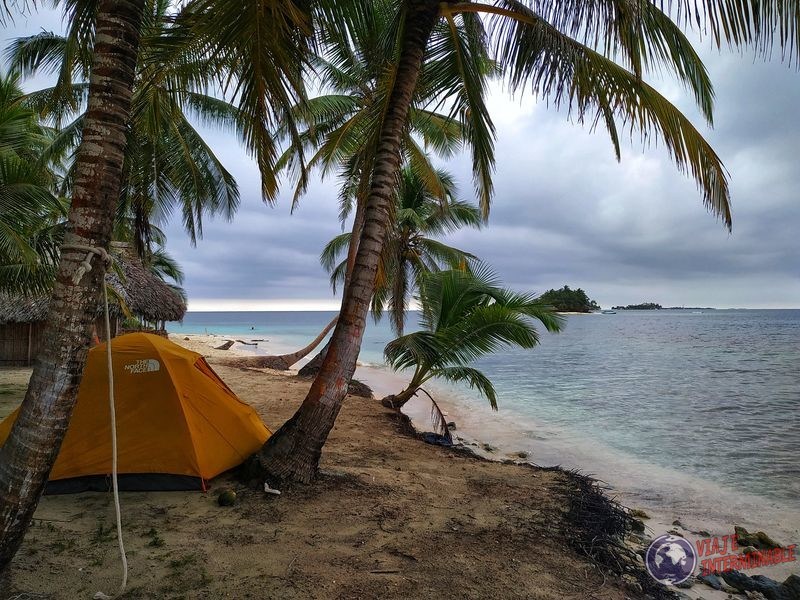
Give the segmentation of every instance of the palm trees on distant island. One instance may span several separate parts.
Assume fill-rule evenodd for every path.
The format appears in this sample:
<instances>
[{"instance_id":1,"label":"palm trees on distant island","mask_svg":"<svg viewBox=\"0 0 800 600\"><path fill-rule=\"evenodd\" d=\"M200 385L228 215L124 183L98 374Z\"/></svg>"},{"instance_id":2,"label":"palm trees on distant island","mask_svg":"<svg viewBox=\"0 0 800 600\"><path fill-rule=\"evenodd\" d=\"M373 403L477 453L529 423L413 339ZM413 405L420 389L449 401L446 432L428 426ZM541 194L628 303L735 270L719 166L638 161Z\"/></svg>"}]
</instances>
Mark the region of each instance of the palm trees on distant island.
<instances>
[{"instance_id":1,"label":"palm trees on distant island","mask_svg":"<svg viewBox=\"0 0 800 600\"><path fill-rule=\"evenodd\" d=\"M584 290L580 288L574 290L566 285L562 288L557 290L551 289L542 294L541 300L554 307L554 309L560 312L579 312L586 313L600 310L600 306L595 301L590 299Z\"/></svg>"},{"instance_id":2,"label":"palm trees on distant island","mask_svg":"<svg viewBox=\"0 0 800 600\"><path fill-rule=\"evenodd\" d=\"M627 305L625 306L617 306L611 307L615 310L659 310L663 308L660 304L655 303L651 302L646 302L644 303Z\"/></svg>"}]
</instances>

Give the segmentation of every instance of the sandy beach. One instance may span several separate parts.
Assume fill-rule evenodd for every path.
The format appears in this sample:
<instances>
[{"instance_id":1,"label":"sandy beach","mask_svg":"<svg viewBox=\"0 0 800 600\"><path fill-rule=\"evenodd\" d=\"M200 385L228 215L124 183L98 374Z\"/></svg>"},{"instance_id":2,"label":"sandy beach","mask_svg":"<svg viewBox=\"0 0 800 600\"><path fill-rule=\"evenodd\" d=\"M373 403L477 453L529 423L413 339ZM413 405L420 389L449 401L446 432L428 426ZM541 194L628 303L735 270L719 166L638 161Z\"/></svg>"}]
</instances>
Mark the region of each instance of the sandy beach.
<instances>
[{"instance_id":1,"label":"sandy beach","mask_svg":"<svg viewBox=\"0 0 800 600\"><path fill-rule=\"evenodd\" d=\"M460 598L637 598L640 584L615 577L580 552L568 513L580 489L573 477L562 472L487 461L420 442L396 416L373 400L349 397L324 451L319 480L312 485L287 488L278 498L248 488L229 475L215 479L209 492L123 493L122 500L123 523L131 570L126 598L396 598L419 597ZM23 545L0 589L2 600L27 592L38 598L91 598L97 590L113 595L119 583L120 568L113 531L113 507L110 494L86 494L44 497ZM242 399L254 406L273 430L292 414L310 384L286 373L233 369L218 365L219 357L231 353L210 350L212 340L197 336L189 341L175 340L208 356L215 369ZM218 507L216 497L221 489L233 488L239 496L235 507ZM17 383L24 380L25 369L8 369L1 373ZM3 396L4 410L15 401L11 394Z\"/></svg>"}]
</instances>

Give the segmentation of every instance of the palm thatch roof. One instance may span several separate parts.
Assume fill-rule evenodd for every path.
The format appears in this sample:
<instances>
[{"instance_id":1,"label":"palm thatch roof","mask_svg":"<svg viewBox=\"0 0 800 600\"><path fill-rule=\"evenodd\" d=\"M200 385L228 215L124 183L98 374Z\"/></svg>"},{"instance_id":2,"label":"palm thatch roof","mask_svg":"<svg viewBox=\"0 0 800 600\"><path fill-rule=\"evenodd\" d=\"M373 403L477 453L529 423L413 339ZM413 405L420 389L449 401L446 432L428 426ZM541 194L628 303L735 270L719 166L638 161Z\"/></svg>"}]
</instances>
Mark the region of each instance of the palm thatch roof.
<instances>
[{"instance_id":1,"label":"palm thatch roof","mask_svg":"<svg viewBox=\"0 0 800 600\"><path fill-rule=\"evenodd\" d=\"M114 243L111 248L115 266L106 273L106 282L113 292L109 298L111 304L110 309L115 316L123 316L128 312L148 322L167 321L180 321L186 312L186 304L179 292L148 270L130 248L126 245ZM48 296L27 298L20 296L0 293L0 324L37 322L45 319L49 303Z\"/></svg>"},{"instance_id":2,"label":"palm thatch roof","mask_svg":"<svg viewBox=\"0 0 800 600\"><path fill-rule=\"evenodd\" d=\"M49 303L49 297L26 298L21 296L14 296L4 293L0 293L0 326L9 323L21 323L34 322L43 320L46 314Z\"/></svg>"}]
</instances>

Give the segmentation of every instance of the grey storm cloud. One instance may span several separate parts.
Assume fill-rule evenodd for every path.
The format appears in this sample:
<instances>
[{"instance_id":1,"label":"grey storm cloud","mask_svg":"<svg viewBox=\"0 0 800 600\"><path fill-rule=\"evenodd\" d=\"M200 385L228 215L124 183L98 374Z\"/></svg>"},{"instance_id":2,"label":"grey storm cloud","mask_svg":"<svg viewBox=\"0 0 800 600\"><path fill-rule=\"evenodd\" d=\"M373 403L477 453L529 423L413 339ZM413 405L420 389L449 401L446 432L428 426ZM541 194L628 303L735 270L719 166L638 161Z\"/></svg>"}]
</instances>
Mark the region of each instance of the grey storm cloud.
<instances>
[{"instance_id":1,"label":"grey storm cloud","mask_svg":"<svg viewBox=\"0 0 800 600\"><path fill-rule=\"evenodd\" d=\"M637 132L623 144L622 162L617 162L605 131L576 123L569 115L526 96L511 101L498 89L493 90L489 103L498 128L496 190L489 224L479 231L459 231L447 241L477 255L493 266L504 282L522 290L539 291L567 284L585 289L604 306L650 300L669 305L800 307L800 170L796 169L800 152L800 73L774 57L772 63L754 59L749 53L717 52L706 41L698 45L717 91L713 128L706 125L689 94L667 76L654 84L686 114L711 143L730 172L734 221L732 235L703 207L701 194L690 177L678 172L661 144L643 144ZM204 222L204 237L192 248L175 213L164 226L169 238L168 248L185 269L190 308L251 308L286 305L298 300L314 300L334 308L336 302L318 258L325 243L339 232L336 179L313 183L294 214L290 214L293 181L287 183L273 208L261 202L256 167L232 136L204 128L208 141L239 182L243 204L232 222L217 219ZM462 200L473 197L469 156L461 155L440 164L456 176ZM17 23L19 34L35 33L39 27L59 29L60 17L49 13Z\"/></svg>"}]
</instances>

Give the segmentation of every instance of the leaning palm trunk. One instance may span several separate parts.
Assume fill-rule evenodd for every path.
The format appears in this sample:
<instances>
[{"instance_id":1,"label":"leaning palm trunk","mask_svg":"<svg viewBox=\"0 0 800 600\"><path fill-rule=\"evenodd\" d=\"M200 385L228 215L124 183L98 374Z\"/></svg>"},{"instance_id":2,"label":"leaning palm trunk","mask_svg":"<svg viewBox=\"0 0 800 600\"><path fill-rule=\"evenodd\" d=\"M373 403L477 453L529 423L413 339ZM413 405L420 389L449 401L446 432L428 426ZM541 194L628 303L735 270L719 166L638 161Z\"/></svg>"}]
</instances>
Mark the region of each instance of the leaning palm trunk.
<instances>
[{"instance_id":1,"label":"leaning palm trunk","mask_svg":"<svg viewBox=\"0 0 800 600\"><path fill-rule=\"evenodd\" d=\"M318 374L330 346L330 339L315 356L305 365L298 370L298 376L305 378L309 378L314 377Z\"/></svg>"},{"instance_id":2,"label":"leaning palm trunk","mask_svg":"<svg viewBox=\"0 0 800 600\"><path fill-rule=\"evenodd\" d=\"M339 317L337 314L326 326L314 340L305 347L295 352L289 354L261 356L231 359L223 362L223 364L240 368L265 368L279 370L287 370L300 360L312 352L322 341L336 324Z\"/></svg>"},{"instance_id":3,"label":"leaning palm trunk","mask_svg":"<svg viewBox=\"0 0 800 600\"><path fill-rule=\"evenodd\" d=\"M78 245L107 248L110 238L114 213L119 198L126 133L144 0L99 0L91 78L82 142L76 159L76 173L68 225L43 337L44 344L37 358L27 393L15 424L7 441L0 451L0 572L8 566L23 539L59 450L72 413L91 337L91 325L96 316L101 292L103 270L98 258L92 260L93 268L76 283L71 280L87 253L68 246Z\"/></svg>"},{"instance_id":4,"label":"leaning palm trunk","mask_svg":"<svg viewBox=\"0 0 800 600\"><path fill-rule=\"evenodd\" d=\"M415 396L418 389L417 386L410 385L400 393L387 396L381 400L381 404L387 408L400 409L413 397Z\"/></svg>"},{"instance_id":5,"label":"leaning palm trunk","mask_svg":"<svg viewBox=\"0 0 800 600\"><path fill-rule=\"evenodd\" d=\"M266 443L259 455L261 464L268 475L280 479L290 479L309 482L316 473L322 448L342 406L360 349L371 298L373 294L380 255L389 223L393 189L397 184L401 158L401 142L428 39L438 16L439 2L435 0L409 0L407 4L401 54L399 59L395 80L381 128L370 188L365 207L364 222L351 279L344 293L340 317L322 367L300 409Z\"/></svg>"},{"instance_id":6,"label":"leaning palm trunk","mask_svg":"<svg viewBox=\"0 0 800 600\"><path fill-rule=\"evenodd\" d=\"M356 208L352 230L351 241L348 247L348 251L347 264L342 292L343 297L346 295L356 258L358 248L358 244L363 226L365 209L364 204L359 198L356 203ZM305 365L298 371L298 375L302 377L313 377L317 375L327 354L331 341L330 339L317 354Z\"/></svg>"},{"instance_id":7,"label":"leaning palm trunk","mask_svg":"<svg viewBox=\"0 0 800 600\"><path fill-rule=\"evenodd\" d=\"M336 315L312 342L305 347L293 353L281 355L278 358L282 359L286 364L287 369L312 352L322 341L336 324L338 321L338 315Z\"/></svg>"}]
</instances>

